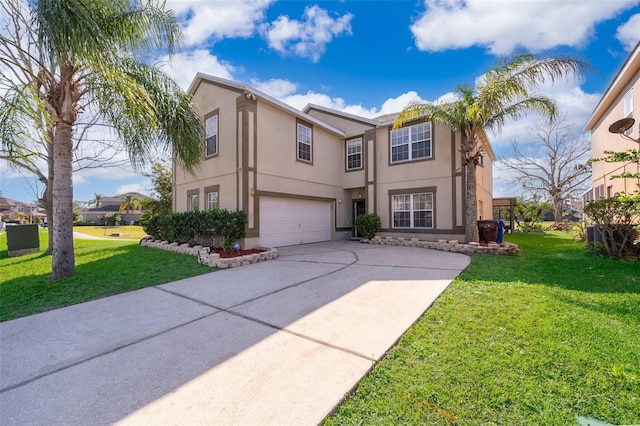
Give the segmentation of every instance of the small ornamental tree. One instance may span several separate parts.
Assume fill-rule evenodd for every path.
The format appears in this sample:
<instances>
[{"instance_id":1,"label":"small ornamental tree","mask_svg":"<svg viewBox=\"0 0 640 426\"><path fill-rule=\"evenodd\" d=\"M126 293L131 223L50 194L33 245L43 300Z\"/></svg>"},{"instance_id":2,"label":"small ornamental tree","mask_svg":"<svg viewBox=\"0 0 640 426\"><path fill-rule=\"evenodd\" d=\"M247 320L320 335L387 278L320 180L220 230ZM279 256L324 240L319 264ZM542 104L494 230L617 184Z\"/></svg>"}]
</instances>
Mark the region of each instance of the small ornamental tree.
<instances>
[{"instance_id":1,"label":"small ornamental tree","mask_svg":"<svg viewBox=\"0 0 640 426\"><path fill-rule=\"evenodd\" d=\"M542 226L540 222L543 218L545 214L552 211L552 207L550 203L541 201L535 196L532 200L523 200L519 201L516 207L516 214L515 219L518 230L525 233L538 232L542 232Z\"/></svg>"},{"instance_id":2,"label":"small ornamental tree","mask_svg":"<svg viewBox=\"0 0 640 426\"><path fill-rule=\"evenodd\" d=\"M360 215L356 218L354 224L358 233L367 239L371 239L380 231L381 225L381 221L379 216L372 213Z\"/></svg>"}]
</instances>

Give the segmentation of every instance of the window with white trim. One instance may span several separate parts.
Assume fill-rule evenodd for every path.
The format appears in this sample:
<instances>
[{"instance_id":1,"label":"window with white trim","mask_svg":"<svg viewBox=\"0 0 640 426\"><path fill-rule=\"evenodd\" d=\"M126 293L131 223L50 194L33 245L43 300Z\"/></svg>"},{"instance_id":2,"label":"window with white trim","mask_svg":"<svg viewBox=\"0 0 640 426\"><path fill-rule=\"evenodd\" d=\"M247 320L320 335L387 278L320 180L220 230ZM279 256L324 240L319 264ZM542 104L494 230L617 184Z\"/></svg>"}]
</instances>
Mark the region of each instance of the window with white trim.
<instances>
[{"instance_id":1,"label":"window with white trim","mask_svg":"<svg viewBox=\"0 0 640 426\"><path fill-rule=\"evenodd\" d=\"M624 96L623 101L624 113L624 117L629 117L633 115L633 89L632 89Z\"/></svg>"},{"instance_id":2,"label":"window with white trim","mask_svg":"<svg viewBox=\"0 0 640 426\"><path fill-rule=\"evenodd\" d=\"M191 193L193 194L188 194L188 211L198 211L199 209L199 195L196 193Z\"/></svg>"},{"instance_id":3,"label":"window with white trim","mask_svg":"<svg viewBox=\"0 0 640 426\"><path fill-rule=\"evenodd\" d=\"M205 119L205 141L206 149L205 156L209 157L217 155L218 151L218 114L213 115Z\"/></svg>"},{"instance_id":4,"label":"window with white trim","mask_svg":"<svg viewBox=\"0 0 640 426\"><path fill-rule=\"evenodd\" d=\"M416 193L414 194L404 194L392 195L392 206L393 228L433 228L433 193Z\"/></svg>"},{"instance_id":5,"label":"window with white trim","mask_svg":"<svg viewBox=\"0 0 640 426\"><path fill-rule=\"evenodd\" d=\"M390 135L391 143L391 163L403 162L425 158L431 158L432 154L431 133L431 122L424 122L401 128L392 130Z\"/></svg>"},{"instance_id":6,"label":"window with white trim","mask_svg":"<svg viewBox=\"0 0 640 426\"><path fill-rule=\"evenodd\" d=\"M219 196L218 191L209 191L211 192L207 192L207 210L211 210L220 208L219 207Z\"/></svg>"},{"instance_id":7,"label":"window with white trim","mask_svg":"<svg viewBox=\"0 0 640 426\"><path fill-rule=\"evenodd\" d=\"M602 185L598 185L595 189L595 198L596 200L601 199L605 197L605 188L604 184L600 184Z\"/></svg>"},{"instance_id":8,"label":"window with white trim","mask_svg":"<svg viewBox=\"0 0 640 426\"><path fill-rule=\"evenodd\" d=\"M312 129L308 126L301 123L297 123L297 159L302 161L311 162L312 160Z\"/></svg>"},{"instance_id":9,"label":"window with white trim","mask_svg":"<svg viewBox=\"0 0 640 426\"><path fill-rule=\"evenodd\" d=\"M351 170L362 169L362 138L354 138L346 141L346 169Z\"/></svg>"}]
</instances>

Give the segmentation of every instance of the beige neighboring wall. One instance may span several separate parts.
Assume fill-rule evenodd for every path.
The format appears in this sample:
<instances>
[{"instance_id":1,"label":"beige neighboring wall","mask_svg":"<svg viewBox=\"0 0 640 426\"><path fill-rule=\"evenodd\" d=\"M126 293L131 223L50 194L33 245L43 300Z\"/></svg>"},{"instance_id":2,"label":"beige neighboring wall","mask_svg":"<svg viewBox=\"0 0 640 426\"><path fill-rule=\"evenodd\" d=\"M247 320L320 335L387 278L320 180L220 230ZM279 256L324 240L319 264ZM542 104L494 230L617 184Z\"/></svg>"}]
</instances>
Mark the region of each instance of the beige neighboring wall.
<instances>
[{"instance_id":1,"label":"beige neighboring wall","mask_svg":"<svg viewBox=\"0 0 640 426\"><path fill-rule=\"evenodd\" d=\"M608 128L613 123L623 118L630 117L635 119L635 123L628 133L628 136L637 140L640 138L640 43L638 43L623 65L598 104L584 129L591 132L591 142L592 158L601 158L605 155L603 151L622 151L639 148L639 144L624 138L617 134L609 132ZM593 199L611 196L618 192L632 192L638 189L639 179L625 178L611 179L611 176L625 172L636 173L640 171L637 163L607 163L603 161L592 162L593 187L590 194ZM632 112L625 114L624 98L632 95Z\"/></svg>"}]
</instances>

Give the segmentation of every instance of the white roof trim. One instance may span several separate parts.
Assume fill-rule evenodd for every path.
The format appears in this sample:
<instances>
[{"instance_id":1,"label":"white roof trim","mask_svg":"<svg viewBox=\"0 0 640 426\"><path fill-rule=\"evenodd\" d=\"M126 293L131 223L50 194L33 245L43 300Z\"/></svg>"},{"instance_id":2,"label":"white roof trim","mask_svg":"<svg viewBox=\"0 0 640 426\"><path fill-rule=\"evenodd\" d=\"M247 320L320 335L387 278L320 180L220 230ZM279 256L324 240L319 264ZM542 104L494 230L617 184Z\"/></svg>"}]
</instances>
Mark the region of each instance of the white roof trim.
<instances>
[{"instance_id":1,"label":"white roof trim","mask_svg":"<svg viewBox=\"0 0 640 426\"><path fill-rule=\"evenodd\" d=\"M332 126L305 113L252 87L242 83L198 72L194 78L187 92L192 95L202 79L203 80L212 82L234 88L245 92L249 92L253 94L258 98L271 104L280 109L306 121L312 123L321 127L342 137L345 137L345 132Z\"/></svg>"}]
</instances>

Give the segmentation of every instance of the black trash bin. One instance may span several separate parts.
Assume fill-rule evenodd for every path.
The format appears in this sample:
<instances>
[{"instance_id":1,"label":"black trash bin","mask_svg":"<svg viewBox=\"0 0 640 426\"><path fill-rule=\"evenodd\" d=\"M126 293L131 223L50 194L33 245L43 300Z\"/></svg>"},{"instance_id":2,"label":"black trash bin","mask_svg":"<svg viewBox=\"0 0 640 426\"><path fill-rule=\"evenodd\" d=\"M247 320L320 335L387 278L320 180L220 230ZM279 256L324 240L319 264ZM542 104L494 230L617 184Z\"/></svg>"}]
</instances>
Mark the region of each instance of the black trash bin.
<instances>
[{"instance_id":1,"label":"black trash bin","mask_svg":"<svg viewBox=\"0 0 640 426\"><path fill-rule=\"evenodd\" d=\"M11 257L24 255L34 253L39 251L39 236L38 225L35 224L31 225L10 225L6 226L8 255Z\"/></svg>"},{"instance_id":2,"label":"black trash bin","mask_svg":"<svg viewBox=\"0 0 640 426\"><path fill-rule=\"evenodd\" d=\"M499 222L496 220L481 220L477 222L480 242L488 243L491 242L497 242L498 238L498 232Z\"/></svg>"}]
</instances>

